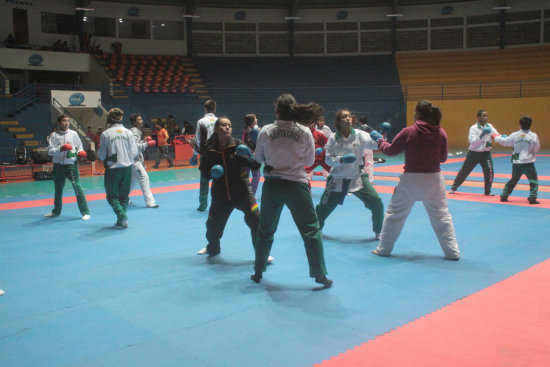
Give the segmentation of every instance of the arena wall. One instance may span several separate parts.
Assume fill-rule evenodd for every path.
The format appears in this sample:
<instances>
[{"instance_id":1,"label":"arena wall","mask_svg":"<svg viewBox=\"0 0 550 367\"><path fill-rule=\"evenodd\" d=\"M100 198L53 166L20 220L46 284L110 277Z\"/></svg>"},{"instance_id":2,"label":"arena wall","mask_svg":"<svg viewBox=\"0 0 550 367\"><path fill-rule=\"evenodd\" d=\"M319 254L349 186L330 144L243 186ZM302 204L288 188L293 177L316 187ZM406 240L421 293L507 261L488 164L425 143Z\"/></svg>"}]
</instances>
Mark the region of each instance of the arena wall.
<instances>
[{"instance_id":1,"label":"arena wall","mask_svg":"<svg viewBox=\"0 0 550 367\"><path fill-rule=\"evenodd\" d=\"M450 150L466 150L468 146L468 134L470 126L477 121L476 115L478 110L485 109L489 115L489 120L501 134L507 134L519 130L519 118L524 115L528 115L533 119L532 130L537 133L541 142L541 149L550 149L550 108L550 97L534 97L530 98L471 99L465 100L432 100L431 102L440 107L443 115L442 126L448 134ZM413 117L416 101L408 101L407 106L407 125L410 126L413 122ZM495 144L495 150L504 150L509 151L509 149Z\"/></svg>"}]
</instances>

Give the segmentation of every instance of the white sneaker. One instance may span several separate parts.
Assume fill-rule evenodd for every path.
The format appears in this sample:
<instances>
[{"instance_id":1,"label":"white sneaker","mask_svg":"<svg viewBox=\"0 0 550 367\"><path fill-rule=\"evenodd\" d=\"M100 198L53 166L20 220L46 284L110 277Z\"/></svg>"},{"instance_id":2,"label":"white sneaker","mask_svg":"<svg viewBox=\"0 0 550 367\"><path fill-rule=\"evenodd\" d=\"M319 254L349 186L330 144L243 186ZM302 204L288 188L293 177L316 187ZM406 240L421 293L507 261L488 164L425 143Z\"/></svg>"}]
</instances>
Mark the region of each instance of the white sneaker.
<instances>
[{"instance_id":1,"label":"white sneaker","mask_svg":"<svg viewBox=\"0 0 550 367\"><path fill-rule=\"evenodd\" d=\"M379 240L380 238L380 233L375 233L375 240Z\"/></svg>"},{"instance_id":2,"label":"white sneaker","mask_svg":"<svg viewBox=\"0 0 550 367\"><path fill-rule=\"evenodd\" d=\"M59 215L52 212L50 212L46 214L45 213L44 217L54 217Z\"/></svg>"},{"instance_id":3,"label":"white sneaker","mask_svg":"<svg viewBox=\"0 0 550 367\"><path fill-rule=\"evenodd\" d=\"M86 214L82 216L82 220L83 220L85 221L90 219L90 215Z\"/></svg>"},{"instance_id":4,"label":"white sneaker","mask_svg":"<svg viewBox=\"0 0 550 367\"><path fill-rule=\"evenodd\" d=\"M206 247L202 249L197 252L197 255L203 255L208 254L207 249Z\"/></svg>"},{"instance_id":5,"label":"white sneaker","mask_svg":"<svg viewBox=\"0 0 550 367\"><path fill-rule=\"evenodd\" d=\"M274 261L274 257L270 256L268 256L268 258L267 262L270 263Z\"/></svg>"}]
</instances>

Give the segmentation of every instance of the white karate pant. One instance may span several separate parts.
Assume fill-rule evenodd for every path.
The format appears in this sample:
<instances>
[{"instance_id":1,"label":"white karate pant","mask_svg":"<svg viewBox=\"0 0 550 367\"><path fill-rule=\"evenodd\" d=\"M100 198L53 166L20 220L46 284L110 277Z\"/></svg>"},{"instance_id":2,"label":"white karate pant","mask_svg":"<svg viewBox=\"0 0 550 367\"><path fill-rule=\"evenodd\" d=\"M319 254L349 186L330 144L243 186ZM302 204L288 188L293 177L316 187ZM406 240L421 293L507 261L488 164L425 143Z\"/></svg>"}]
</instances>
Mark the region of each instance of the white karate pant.
<instances>
[{"instance_id":1,"label":"white karate pant","mask_svg":"<svg viewBox=\"0 0 550 367\"><path fill-rule=\"evenodd\" d=\"M404 173L400 178L400 182L396 188L385 214L380 241L377 250L382 255L389 255L402 230L404 223L416 201L422 201L430 220L433 229L436 234L446 258L454 259L460 256L451 215L448 209L444 179L440 172L434 173Z\"/></svg>"},{"instance_id":2,"label":"white karate pant","mask_svg":"<svg viewBox=\"0 0 550 367\"><path fill-rule=\"evenodd\" d=\"M156 205L155 200L150 190L149 177L142 163L140 162L135 162L132 167L131 191L136 181L138 181L142 191L146 205L146 206L150 207Z\"/></svg>"}]
</instances>

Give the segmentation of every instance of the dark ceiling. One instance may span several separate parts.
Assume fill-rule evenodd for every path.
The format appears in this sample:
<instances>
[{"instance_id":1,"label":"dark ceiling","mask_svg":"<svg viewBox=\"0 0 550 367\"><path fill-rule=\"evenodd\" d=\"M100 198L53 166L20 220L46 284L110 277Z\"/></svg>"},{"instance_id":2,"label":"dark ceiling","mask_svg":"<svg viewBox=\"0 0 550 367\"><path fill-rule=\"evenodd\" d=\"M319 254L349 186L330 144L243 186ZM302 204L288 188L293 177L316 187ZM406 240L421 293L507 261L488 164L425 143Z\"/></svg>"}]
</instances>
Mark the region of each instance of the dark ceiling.
<instances>
[{"instance_id":1,"label":"dark ceiling","mask_svg":"<svg viewBox=\"0 0 550 367\"><path fill-rule=\"evenodd\" d=\"M349 8L372 7L381 7L396 8L400 6L435 4L447 5L451 3L462 2L471 2L480 0L373 0L100 0L104 2L117 3L124 3L137 5L141 4L154 5L177 6L193 11L199 7L204 8L233 8L250 9L254 8L277 9L287 9L292 10L318 8ZM76 4L85 5L90 4L91 0L76 0Z\"/></svg>"}]
</instances>

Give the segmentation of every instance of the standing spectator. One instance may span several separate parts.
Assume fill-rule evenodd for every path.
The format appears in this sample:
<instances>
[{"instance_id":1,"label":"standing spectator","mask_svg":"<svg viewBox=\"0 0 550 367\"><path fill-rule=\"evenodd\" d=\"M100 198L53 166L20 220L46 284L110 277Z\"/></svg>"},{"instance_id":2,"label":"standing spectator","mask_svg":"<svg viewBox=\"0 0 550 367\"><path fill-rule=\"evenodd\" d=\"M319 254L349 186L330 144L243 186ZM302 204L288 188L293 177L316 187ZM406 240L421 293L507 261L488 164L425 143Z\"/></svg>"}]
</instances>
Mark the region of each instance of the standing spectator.
<instances>
[{"instance_id":1,"label":"standing spectator","mask_svg":"<svg viewBox=\"0 0 550 367\"><path fill-rule=\"evenodd\" d=\"M181 133L183 135L194 135L195 133L195 127L193 127L189 121L184 121L183 123L183 127Z\"/></svg>"},{"instance_id":2,"label":"standing spectator","mask_svg":"<svg viewBox=\"0 0 550 367\"><path fill-rule=\"evenodd\" d=\"M195 141L195 148L193 156L190 160L190 165L197 165L197 156L200 152L201 156L204 152L204 149L206 142L210 137L214 130L214 125L217 118L214 114L216 110L216 102L213 100L207 100L204 105L205 116L197 122ZM200 180L199 203L198 211L205 211L208 205L209 178L201 172Z\"/></svg>"},{"instance_id":3,"label":"standing spectator","mask_svg":"<svg viewBox=\"0 0 550 367\"><path fill-rule=\"evenodd\" d=\"M379 244L372 252L376 255L385 257L389 256L416 201L422 202L428 214L433 229L447 260L458 260L460 255L451 214L449 213L446 195L445 182L440 170L440 163L446 162L448 153L446 132L440 127L441 113L440 109L428 101L419 101L416 106L414 116L415 121L414 125L404 128L396 135L391 144L383 139L382 135L376 131L371 132L371 138L377 142L380 151L386 155L393 156L405 151L405 162L404 171L396 188L386 211Z\"/></svg>"},{"instance_id":4,"label":"standing spectator","mask_svg":"<svg viewBox=\"0 0 550 367\"><path fill-rule=\"evenodd\" d=\"M171 114L167 116L166 123L166 129L170 137L170 139L174 139L173 138L178 131L176 123L173 114L172 116Z\"/></svg>"},{"instance_id":5,"label":"standing spectator","mask_svg":"<svg viewBox=\"0 0 550 367\"><path fill-rule=\"evenodd\" d=\"M487 196L494 196L491 191L494 175L494 167L491 153L492 147L492 136L500 134L488 121L488 114L486 110L479 110L477 114L478 122L470 127L468 136L469 146L466 158L453 183L449 193L453 195L478 163L481 165L484 177L484 194Z\"/></svg>"},{"instance_id":6,"label":"standing spectator","mask_svg":"<svg viewBox=\"0 0 550 367\"><path fill-rule=\"evenodd\" d=\"M143 122L141 115L135 113L130 116L130 120L132 127L130 130L134 136L138 151L138 154L135 159L132 170L130 193L136 181L138 181L144 197L147 208L156 208L160 207L156 203L150 189L149 178L144 166L144 161L143 152L149 147L156 145L156 142L150 138L143 140L142 130Z\"/></svg>"},{"instance_id":7,"label":"standing spectator","mask_svg":"<svg viewBox=\"0 0 550 367\"><path fill-rule=\"evenodd\" d=\"M114 108L109 111L107 121L109 127L101 136L100 148L98 152L98 156L104 163L105 168L104 183L107 201L111 206L117 217L116 228L127 228L128 224L126 211L129 200L133 164L138 151L134 136L131 132L122 125L123 111L118 108Z\"/></svg>"},{"instance_id":8,"label":"standing spectator","mask_svg":"<svg viewBox=\"0 0 550 367\"><path fill-rule=\"evenodd\" d=\"M528 198L529 204L541 204L537 199L538 187L538 175L534 163L536 160L535 154L540 150L540 144L539 139L536 133L530 131L532 120L530 116L522 116L519 121L520 130L511 134L510 136L502 135L494 137L496 142L504 146L514 146L512 157L512 177L506 184L500 197L500 202L507 202L509 196L512 192L520 178L524 173L529 181L530 191Z\"/></svg>"},{"instance_id":9,"label":"standing spectator","mask_svg":"<svg viewBox=\"0 0 550 367\"><path fill-rule=\"evenodd\" d=\"M289 94L282 94L275 102L275 114L277 121L262 128L258 137L255 155L255 159L259 162L265 162L265 181L262 190L260 219L255 247L256 255L254 268L255 272L250 278L255 282L261 282L262 274L266 269L274 237L283 207L287 206L303 239L309 266L309 275L326 288L332 286L332 280L327 279L321 232L308 186L308 179L304 167L312 165L315 160L315 149L311 129L294 121L311 121L317 116L321 115L322 108L316 104L302 105L297 104L293 96Z\"/></svg>"},{"instance_id":10,"label":"standing spectator","mask_svg":"<svg viewBox=\"0 0 550 367\"><path fill-rule=\"evenodd\" d=\"M248 146L252 153L254 153L256 147L256 143L259 131L258 126L258 120L255 114L247 114L245 117L245 123L243 131L242 138L243 142ZM248 168L249 173L252 172L252 177L251 184L253 195L256 195L257 188L261 177L260 168L259 166L257 169Z\"/></svg>"},{"instance_id":11,"label":"standing spectator","mask_svg":"<svg viewBox=\"0 0 550 367\"><path fill-rule=\"evenodd\" d=\"M95 143L96 139L96 135L93 131L91 126L88 126L86 134L87 136L91 141Z\"/></svg>"},{"instance_id":12,"label":"standing spectator","mask_svg":"<svg viewBox=\"0 0 550 367\"><path fill-rule=\"evenodd\" d=\"M168 141L169 137L167 130L157 123L154 127L158 130L157 135L157 152L155 164L152 168L157 169L159 168L159 164L163 155L168 160L169 168L173 167L173 163L170 156L169 147Z\"/></svg>"},{"instance_id":13,"label":"standing spectator","mask_svg":"<svg viewBox=\"0 0 550 367\"><path fill-rule=\"evenodd\" d=\"M319 204L315 207L321 230L324 226L325 221L338 204L343 204L345 198L348 193L355 195L372 213L372 228L375 235L375 239L379 239L384 215L384 207L381 199L369 180L368 174L362 169L363 163L362 158L365 154L365 150L377 149L377 143L371 139L367 133L352 128L354 117L349 109L342 109L336 112L336 133L330 138L326 147L326 163L332 167L326 183L326 187Z\"/></svg>"},{"instance_id":14,"label":"standing spectator","mask_svg":"<svg viewBox=\"0 0 550 367\"><path fill-rule=\"evenodd\" d=\"M82 158L86 157L86 153L83 149L82 143L78 135L75 131L69 129L69 117L65 115L60 115L57 119L58 130L53 132L50 136L48 151L48 155L53 157L53 171L52 175L55 189L54 208L51 212L45 214L45 217L54 217L60 215L62 208L62 197L66 179L70 180L77 198L78 207L82 216L82 220L86 220L90 219L90 212L88 208L86 198L82 189L80 182L78 163L78 157Z\"/></svg>"}]
</instances>

